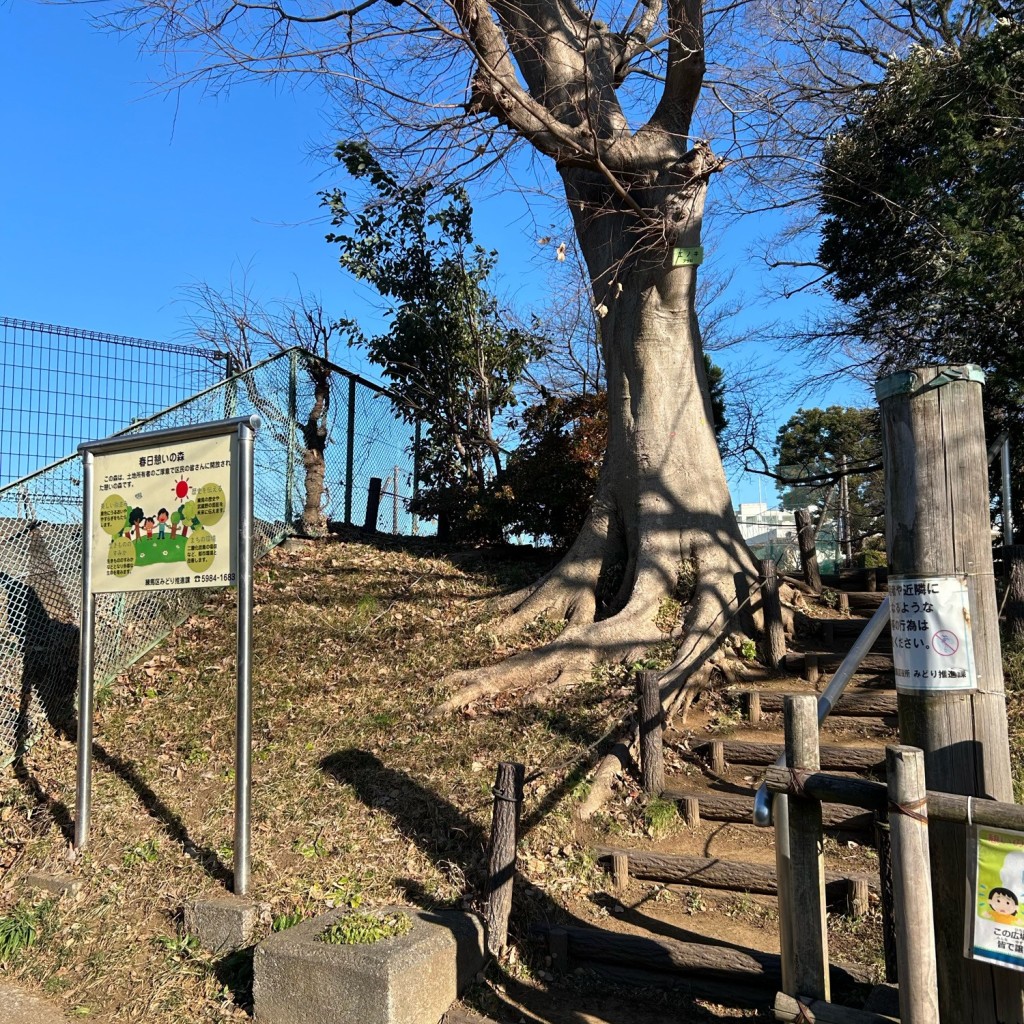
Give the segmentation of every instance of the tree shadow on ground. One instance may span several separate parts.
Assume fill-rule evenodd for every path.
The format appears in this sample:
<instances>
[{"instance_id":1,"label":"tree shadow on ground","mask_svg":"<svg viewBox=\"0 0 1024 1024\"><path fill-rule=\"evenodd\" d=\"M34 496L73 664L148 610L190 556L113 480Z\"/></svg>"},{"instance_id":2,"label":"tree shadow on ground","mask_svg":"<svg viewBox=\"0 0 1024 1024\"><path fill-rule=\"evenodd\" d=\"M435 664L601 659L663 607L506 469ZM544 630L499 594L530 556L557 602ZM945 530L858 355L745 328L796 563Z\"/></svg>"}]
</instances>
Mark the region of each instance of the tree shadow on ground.
<instances>
[{"instance_id":1,"label":"tree shadow on ground","mask_svg":"<svg viewBox=\"0 0 1024 1024\"><path fill-rule=\"evenodd\" d=\"M350 787L365 805L390 813L397 829L439 867L457 866L465 877L464 905L483 906L487 873L487 832L456 807L403 772L387 766L375 755L359 749L346 749L323 757L319 765L328 776ZM514 876L512 934L521 948L535 947L550 926L593 927L591 923L574 916L517 872ZM486 1012L504 1020L521 1021L526 1010L537 1020L552 1020L552 1003L562 988L571 988L571 979L548 991L521 983L497 963L488 968L491 981ZM397 879L412 904L430 910L442 904L415 879ZM679 995L671 1006L686 1019L701 1020L705 1011L685 995ZM560 1024L593 1024L591 1013L563 1006L556 1016ZM602 1018L610 1024L633 1024L637 1019L635 1001ZM571 775L544 800L547 807L552 807L577 783ZM536 810L520 831L521 836L543 816ZM639 913L635 923L646 927L655 922ZM501 995L515 990L515 1001Z\"/></svg>"}]
</instances>

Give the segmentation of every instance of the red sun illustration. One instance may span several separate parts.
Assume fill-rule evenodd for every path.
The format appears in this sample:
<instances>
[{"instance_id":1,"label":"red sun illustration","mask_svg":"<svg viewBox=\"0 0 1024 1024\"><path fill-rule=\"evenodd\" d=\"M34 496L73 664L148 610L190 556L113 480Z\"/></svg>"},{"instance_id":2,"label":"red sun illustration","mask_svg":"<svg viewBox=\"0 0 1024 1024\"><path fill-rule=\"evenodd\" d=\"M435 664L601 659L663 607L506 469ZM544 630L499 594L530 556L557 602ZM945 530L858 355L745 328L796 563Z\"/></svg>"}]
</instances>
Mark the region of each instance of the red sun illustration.
<instances>
[{"instance_id":1,"label":"red sun illustration","mask_svg":"<svg viewBox=\"0 0 1024 1024\"><path fill-rule=\"evenodd\" d=\"M176 497L183 499L187 497L189 493L189 483L185 480L180 480L176 485L175 489Z\"/></svg>"}]
</instances>

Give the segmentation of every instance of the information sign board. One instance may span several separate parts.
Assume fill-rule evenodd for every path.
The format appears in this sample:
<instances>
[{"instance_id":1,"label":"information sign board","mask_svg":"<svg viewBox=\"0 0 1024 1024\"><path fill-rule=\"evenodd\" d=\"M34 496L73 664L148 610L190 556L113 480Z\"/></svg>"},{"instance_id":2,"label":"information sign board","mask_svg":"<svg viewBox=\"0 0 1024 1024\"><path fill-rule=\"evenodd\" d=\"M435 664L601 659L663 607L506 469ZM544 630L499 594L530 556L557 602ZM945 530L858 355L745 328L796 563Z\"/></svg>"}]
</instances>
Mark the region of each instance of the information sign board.
<instances>
[{"instance_id":1,"label":"information sign board","mask_svg":"<svg viewBox=\"0 0 1024 1024\"><path fill-rule=\"evenodd\" d=\"M949 575L915 578L889 578L890 619L896 687L898 691L940 691L977 689L977 683L966 576Z\"/></svg>"},{"instance_id":2,"label":"information sign board","mask_svg":"<svg viewBox=\"0 0 1024 1024\"><path fill-rule=\"evenodd\" d=\"M234 473L237 432L168 441L126 451L97 452L93 457L91 501L92 587L93 593L228 586L236 583L237 514Z\"/></svg>"},{"instance_id":3,"label":"information sign board","mask_svg":"<svg viewBox=\"0 0 1024 1024\"><path fill-rule=\"evenodd\" d=\"M969 871L969 903L967 917L966 956L1024 972L1024 834L982 827L968 832L968 863L973 862L973 872Z\"/></svg>"}]
</instances>

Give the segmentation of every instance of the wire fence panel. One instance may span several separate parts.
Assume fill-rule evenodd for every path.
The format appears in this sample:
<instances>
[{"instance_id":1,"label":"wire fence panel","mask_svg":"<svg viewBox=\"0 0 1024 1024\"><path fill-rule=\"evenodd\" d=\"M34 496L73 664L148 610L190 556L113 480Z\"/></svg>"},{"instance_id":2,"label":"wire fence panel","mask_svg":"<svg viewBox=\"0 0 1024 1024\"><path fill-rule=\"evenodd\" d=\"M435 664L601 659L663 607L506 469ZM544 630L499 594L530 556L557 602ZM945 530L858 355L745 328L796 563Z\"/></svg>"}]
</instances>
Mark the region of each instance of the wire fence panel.
<instances>
[{"instance_id":1,"label":"wire fence panel","mask_svg":"<svg viewBox=\"0 0 1024 1024\"><path fill-rule=\"evenodd\" d=\"M103 437L139 419L144 419L222 380L225 374L213 353L197 348L0 317L0 488L67 454L82 440Z\"/></svg>"},{"instance_id":2,"label":"wire fence panel","mask_svg":"<svg viewBox=\"0 0 1024 1024\"><path fill-rule=\"evenodd\" d=\"M62 728L70 719L76 692L79 633L81 618L82 490L81 462L76 454L0 489L0 768L29 746L42 727ZM256 433L254 456L254 545L257 558L291 533L305 501L302 424L314 406L313 378L301 369L309 355L290 349L120 432L124 435L258 412L263 423ZM364 503L370 475L398 478L401 491L382 502L382 527L410 534L414 526L408 510L413 473L409 444L412 428L396 419L389 398L372 385L332 365L324 503L330 519L343 522L348 481ZM207 596L201 589L96 594L95 625L95 677L100 688L148 652L201 605ZM348 519L362 524L361 513Z\"/></svg>"}]
</instances>

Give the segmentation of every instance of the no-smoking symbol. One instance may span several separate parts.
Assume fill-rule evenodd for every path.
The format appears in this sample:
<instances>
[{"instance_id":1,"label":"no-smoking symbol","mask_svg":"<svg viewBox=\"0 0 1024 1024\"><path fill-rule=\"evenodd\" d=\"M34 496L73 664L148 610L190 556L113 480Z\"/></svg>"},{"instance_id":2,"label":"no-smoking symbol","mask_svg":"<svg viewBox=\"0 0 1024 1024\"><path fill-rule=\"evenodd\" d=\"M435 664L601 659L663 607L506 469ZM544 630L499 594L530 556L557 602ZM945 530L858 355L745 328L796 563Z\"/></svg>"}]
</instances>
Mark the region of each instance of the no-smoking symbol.
<instances>
[{"instance_id":1,"label":"no-smoking symbol","mask_svg":"<svg viewBox=\"0 0 1024 1024\"><path fill-rule=\"evenodd\" d=\"M938 631L933 635L932 642L932 646L936 653L943 656L950 656L956 653L959 648L959 639L956 634L949 630L944 629Z\"/></svg>"}]
</instances>

